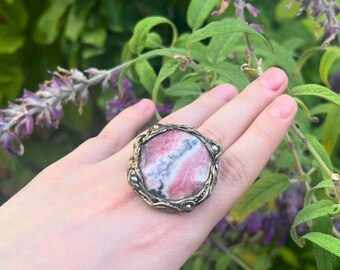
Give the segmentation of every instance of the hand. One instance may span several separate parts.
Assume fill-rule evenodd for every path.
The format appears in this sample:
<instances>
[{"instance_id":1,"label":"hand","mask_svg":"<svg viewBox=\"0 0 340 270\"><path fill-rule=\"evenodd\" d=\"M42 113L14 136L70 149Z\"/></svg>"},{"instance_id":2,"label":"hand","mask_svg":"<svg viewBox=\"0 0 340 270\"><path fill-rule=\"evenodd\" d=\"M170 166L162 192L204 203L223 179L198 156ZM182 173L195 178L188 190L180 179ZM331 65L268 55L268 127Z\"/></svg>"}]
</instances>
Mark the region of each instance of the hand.
<instances>
[{"instance_id":1,"label":"hand","mask_svg":"<svg viewBox=\"0 0 340 270\"><path fill-rule=\"evenodd\" d=\"M209 199L190 213L166 213L148 206L128 185L126 175L128 160L132 153L132 140L138 130L152 118L155 112L155 105L149 100L143 100L124 111L110 122L98 136L88 140L71 153L43 171L15 196L0 208L0 269L7 269L158 269L178 269L200 245L217 222L224 217L233 205L254 181L284 136L292 122L297 110L296 102L290 97L282 94L287 85L287 77L284 72L276 68L271 68L239 94L233 86L227 84L218 86L187 106L163 119L161 123L183 124L195 127L208 138L216 141L222 146L224 151L219 162L220 166L218 182Z\"/></svg>"}]
</instances>

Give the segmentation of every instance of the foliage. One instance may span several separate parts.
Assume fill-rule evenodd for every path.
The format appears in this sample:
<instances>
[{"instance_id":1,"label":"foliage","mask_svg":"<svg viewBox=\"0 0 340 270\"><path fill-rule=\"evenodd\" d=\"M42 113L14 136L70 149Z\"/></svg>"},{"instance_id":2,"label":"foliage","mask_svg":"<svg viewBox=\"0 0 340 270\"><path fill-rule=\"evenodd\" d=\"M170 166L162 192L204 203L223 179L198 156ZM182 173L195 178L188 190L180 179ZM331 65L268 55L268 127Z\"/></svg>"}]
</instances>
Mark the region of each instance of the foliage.
<instances>
[{"instance_id":1,"label":"foliage","mask_svg":"<svg viewBox=\"0 0 340 270\"><path fill-rule=\"evenodd\" d=\"M32 88L45 79L45 70L54 70L57 65L81 69L95 66L101 69L89 69L85 81L91 80L89 98L77 99L81 105L87 101L81 117L71 107L67 107L68 95L59 103L65 112L58 131L39 130L27 142L26 156L18 160L0 152L0 181L3 202L40 169L67 152L85 138L96 133L103 124L103 110L110 109L109 118L142 97L150 97L158 106L158 118L169 112L162 109L177 110L221 82L233 83L241 90L271 65L285 69L290 81L287 93L295 97L300 107L296 122L258 179L227 217L218 224L199 251L184 265L182 269L335 269L340 266L340 180L337 172L340 166L339 120L340 110L339 85L340 81L339 19L339 11L335 1L299 1L294 5L288 0L249 3L242 0L209 0L173 1L155 1L84 0L47 1L43 3L33 0L28 4L21 0L5 0L0 3L0 102L2 107L22 94L22 85ZM74 81L74 70L63 72L63 82L71 80L68 90L81 81ZM39 95L42 88L52 87L59 76L40 86ZM4 120L0 119L0 128L10 117L7 110ZM52 158L45 158L47 141ZM28 104L27 93L18 101ZM307 11L302 17L295 15ZM12 111L18 108L11 104ZM12 126L7 129L15 133Z\"/></svg>"}]
</instances>

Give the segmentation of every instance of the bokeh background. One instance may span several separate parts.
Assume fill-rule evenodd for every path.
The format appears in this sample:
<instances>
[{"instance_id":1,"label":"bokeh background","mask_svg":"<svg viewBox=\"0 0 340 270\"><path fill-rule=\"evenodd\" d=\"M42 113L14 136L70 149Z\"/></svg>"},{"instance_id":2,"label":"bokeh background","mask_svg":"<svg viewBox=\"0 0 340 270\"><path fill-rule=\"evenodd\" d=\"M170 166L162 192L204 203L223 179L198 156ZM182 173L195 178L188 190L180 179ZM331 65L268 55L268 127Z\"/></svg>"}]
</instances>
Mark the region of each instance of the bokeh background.
<instances>
[{"instance_id":1,"label":"bokeh background","mask_svg":"<svg viewBox=\"0 0 340 270\"><path fill-rule=\"evenodd\" d=\"M174 20L179 28L183 31L188 30L185 21L185 13L189 1L167 1L79 0L42 1L34 0L25 1L21 0L0 0L0 108L5 108L9 101L13 101L23 94L23 88L34 92L38 90L38 85L51 78L50 72L55 70L59 66L66 68L76 68L83 70L93 66L100 69L112 68L120 63L121 51L124 44L130 37L135 24L142 18L152 15L162 15ZM105 110L106 101L113 97L113 92L103 93L100 88L91 89L91 97L81 116L76 108L71 105L67 106L62 122L58 129L45 130L37 128L33 135L25 141L25 155L19 158L15 158L0 150L0 203L4 202L23 186L42 169L69 152L86 139L97 134L106 123ZM138 86L135 90L136 95L141 97L147 94ZM162 29L165 39L168 34L166 29Z\"/></svg>"},{"instance_id":2,"label":"bokeh background","mask_svg":"<svg viewBox=\"0 0 340 270\"><path fill-rule=\"evenodd\" d=\"M53 0L48 1L30 0L0 0L0 108L6 108L9 101L13 102L23 94L23 88L35 92L41 83L51 78L50 72L55 70L58 66L83 70L93 67L104 69L112 68L121 62L121 53L123 46L130 38L135 25L140 19L153 15L165 16L175 23L180 33L191 31L186 22L186 13L190 0L129 0ZM24 157L13 157L0 149L0 205L7 200L44 168L71 151L78 145L89 137L96 135L107 122L105 113L107 101L115 95L113 91L104 92L99 86L91 89L90 98L81 115L73 105L67 105L64 116L58 129L43 129L38 127L30 137L24 140L25 152ZM252 22L263 24L265 33L277 48L276 60L272 58L266 62L266 66L275 65L285 69L295 86L304 82L322 84L318 70L321 54L316 54L308 60L300 72L294 74L294 67L299 56L307 48L320 45L323 37L322 30L315 31L317 23L307 15L296 16L298 6L288 11L284 8L290 1L285 0L279 1L267 0L263 1L251 1L261 12L257 18L252 18ZM248 242L247 233L240 234L236 233L223 238L234 247L239 245L246 260L254 265L254 269L316 269L311 244L302 250L289 240L280 245L279 241L270 241L264 245L261 241ZM223 256L230 247L224 250L214 241L213 245L209 240L190 260L182 269L243 269L237 264L229 264L231 256ZM321 121L317 123L307 123L300 111L298 118L311 132L322 140L324 115L316 111ZM334 64L330 73L332 90L338 93L340 82L340 60ZM290 156L282 155L271 166L278 169L289 167L293 162ZM340 168L340 145L339 139L330 155L335 168ZM138 84L132 84L137 98L149 97L149 93ZM171 34L166 26L156 26L164 41L171 40ZM310 106L320 103L318 99L308 98L304 100ZM231 17L235 14L232 6L224 16ZM287 196L287 201L296 200L296 205L301 197L296 198ZM216 228L215 233L219 230L231 230L235 228ZM266 58L267 51L262 51L262 56ZM270 230L272 217L267 223ZM313 162L305 160L306 164Z\"/></svg>"}]
</instances>

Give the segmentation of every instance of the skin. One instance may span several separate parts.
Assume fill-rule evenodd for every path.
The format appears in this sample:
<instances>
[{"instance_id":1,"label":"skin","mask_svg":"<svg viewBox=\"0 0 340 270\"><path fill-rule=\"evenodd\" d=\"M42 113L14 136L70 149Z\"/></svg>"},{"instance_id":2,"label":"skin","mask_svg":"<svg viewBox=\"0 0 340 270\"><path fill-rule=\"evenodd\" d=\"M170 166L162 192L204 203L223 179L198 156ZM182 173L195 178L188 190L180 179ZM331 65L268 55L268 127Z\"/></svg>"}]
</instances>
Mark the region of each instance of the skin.
<instances>
[{"instance_id":1,"label":"skin","mask_svg":"<svg viewBox=\"0 0 340 270\"><path fill-rule=\"evenodd\" d=\"M148 206L128 185L126 175L128 160L132 153L132 140L138 130L152 118L155 112L155 106L151 101L146 99L127 109L111 121L99 135L86 141L71 153L44 170L25 187L0 208L0 269L50 269L179 269L190 256L201 244L214 226L231 208L253 182L285 135L295 116L298 107L291 97L282 94L287 86L287 76L281 69L271 68L239 94L233 86L226 84L218 86L187 106L163 119L160 123L185 124L195 127L205 136L218 142L224 150L219 162L220 166L218 182L210 198L191 213L166 213Z\"/></svg>"}]
</instances>

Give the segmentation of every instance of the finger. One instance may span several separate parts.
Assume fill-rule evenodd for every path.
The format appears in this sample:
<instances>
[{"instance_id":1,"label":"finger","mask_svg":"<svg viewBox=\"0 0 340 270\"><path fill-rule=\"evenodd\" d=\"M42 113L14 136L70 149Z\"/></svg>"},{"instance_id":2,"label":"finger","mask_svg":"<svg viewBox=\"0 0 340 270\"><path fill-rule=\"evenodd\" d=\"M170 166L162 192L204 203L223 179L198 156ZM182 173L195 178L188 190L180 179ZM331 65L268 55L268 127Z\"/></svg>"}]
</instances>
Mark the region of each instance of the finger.
<instances>
[{"instance_id":1,"label":"finger","mask_svg":"<svg viewBox=\"0 0 340 270\"><path fill-rule=\"evenodd\" d=\"M180 124L189 125L195 127L199 126L209 117L215 112L222 107L237 95L238 93L237 89L233 85L227 84L223 84L216 87L188 105L173 113L161 120L160 123L165 124ZM119 157L116 157L120 160L128 159L130 155L131 157L132 146L132 142L119 152ZM109 164L113 162L109 160Z\"/></svg>"},{"instance_id":2,"label":"finger","mask_svg":"<svg viewBox=\"0 0 340 270\"><path fill-rule=\"evenodd\" d=\"M207 137L216 141L221 145L223 149L226 149L241 136L244 132L263 109L278 96L283 92L287 85L288 81L287 75L281 70L277 68L272 68L268 70L260 77L252 83L241 93L235 98L211 116L198 130Z\"/></svg>"},{"instance_id":3,"label":"finger","mask_svg":"<svg viewBox=\"0 0 340 270\"><path fill-rule=\"evenodd\" d=\"M283 95L275 99L275 101L262 112L248 129L221 157L219 163L219 179L211 197L202 207L197 209L203 215L209 215L205 220L210 220L206 225L206 229L211 228L224 216L231 207L242 195L253 182L259 174L285 135L295 116L297 111L297 104L291 96Z\"/></svg>"},{"instance_id":4,"label":"finger","mask_svg":"<svg viewBox=\"0 0 340 270\"><path fill-rule=\"evenodd\" d=\"M235 97L238 93L237 89L233 85L227 84L223 84L216 87L199 98L194 101L190 104L171 114L160 121L160 123L165 124L180 124L189 125L195 127L200 126L209 116L215 112L229 101Z\"/></svg>"},{"instance_id":5,"label":"finger","mask_svg":"<svg viewBox=\"0 0 340 270\"><path fill-rule=\"evenodd\" d=\"M154 116L155 110L155 104L150 100L144 99L136 104L124 110L106 125L99 135L86 141L73 152L71 154L73 158L83 163L95 163L105 159L123 148L136 135L137 131L145 125Z\"/></svg>"}]
</instances>

